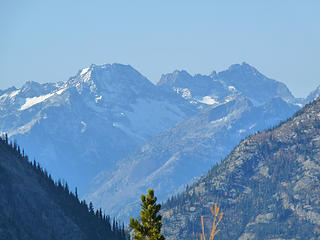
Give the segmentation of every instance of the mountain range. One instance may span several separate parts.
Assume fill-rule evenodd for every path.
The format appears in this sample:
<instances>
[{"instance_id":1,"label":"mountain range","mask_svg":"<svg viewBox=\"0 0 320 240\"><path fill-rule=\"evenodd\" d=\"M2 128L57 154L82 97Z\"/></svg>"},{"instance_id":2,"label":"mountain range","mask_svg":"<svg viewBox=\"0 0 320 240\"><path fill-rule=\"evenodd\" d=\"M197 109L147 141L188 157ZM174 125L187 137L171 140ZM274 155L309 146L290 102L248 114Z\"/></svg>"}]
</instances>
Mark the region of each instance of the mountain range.
<instances>
[{"instance_id":1,"label":"mountain range","mask_svg":"<svg viewBox=\"0 0 320 240\"><path fill-rule=\"evenodd\" d=\"M155 135L195 113L195 108L176 94L162 91L131 67L117 64L98 66L93 65L78 72L77 75L64 82L41 84L34 82L28 82L19 89L11 88L2 92L0 99L0 131L8 133L9 137L16 139L30 155L38 159L45 168L50 170L53 176L67 180L71 186L78 186L83 193L92 178L102 169L112 168L117 161Z\"/></svg>"},{"instance_id":2,"label":"mountain range","mask_svg":"<svg viewBox=\"0 0 320 240\"><path fill-rule=\"evenodd\" d=\"M211 167L225 157L239 141L250 134L273 126L286 119L307 102L317 96L319 89L305 99L296 99L284 84L266 77L247 63L233 65L226 70L218 73L214 72L208 76L199 74L192 76L185 71L176 71L162 76L156 86L129 65L115 64L95 65L82 69L73 77L63 82L42 84L34 82L28 82L19 89L13 88L0 91L0 131L8 133L9 137L18 141L31 156L35 158L56 177L67 180L71 187L79 186L80 195L93 202L95 206L105 208L108 213L127 221L127 217L137 214L138 209L137 194L144 193L146 188L155 188L162 200L175 193L183 190L186 184L191 184Z\"/></svg>"}]
</instances>

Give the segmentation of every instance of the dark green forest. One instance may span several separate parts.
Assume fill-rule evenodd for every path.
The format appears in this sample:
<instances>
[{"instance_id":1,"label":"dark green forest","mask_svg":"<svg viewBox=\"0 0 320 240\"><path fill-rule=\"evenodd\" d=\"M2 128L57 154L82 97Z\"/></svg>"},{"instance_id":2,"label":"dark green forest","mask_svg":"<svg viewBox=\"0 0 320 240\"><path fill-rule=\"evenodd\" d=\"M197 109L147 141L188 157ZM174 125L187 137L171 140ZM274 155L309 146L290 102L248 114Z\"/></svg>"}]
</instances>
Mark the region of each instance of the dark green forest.
<instances>
[{"instance_id":1,"label":"dark green forest","mask_svg":"<svg viewBox=\"0 0 320 240\"><path fill-rule=\"evenodd\" d=\"M80 200L76 188L74 192L69 189L67 182L59 180L55 181L47 171L43 168L35 160L31 161L20 146L15 142L9 142L7 135L4 135L0 140L0 239L56 239L121 240L127 239L123 224L109 217L100 209L95 210L91 202L89 204L84 200Z\"/></svg>"}]
</instances>

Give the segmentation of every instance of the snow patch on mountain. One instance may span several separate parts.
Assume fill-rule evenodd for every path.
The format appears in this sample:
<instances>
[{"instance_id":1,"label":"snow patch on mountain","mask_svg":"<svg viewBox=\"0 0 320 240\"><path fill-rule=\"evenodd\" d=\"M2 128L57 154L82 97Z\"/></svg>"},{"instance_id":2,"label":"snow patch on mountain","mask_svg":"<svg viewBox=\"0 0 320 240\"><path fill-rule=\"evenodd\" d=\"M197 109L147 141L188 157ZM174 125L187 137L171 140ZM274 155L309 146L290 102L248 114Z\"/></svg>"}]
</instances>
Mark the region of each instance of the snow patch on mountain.
<instances>
[{"instance_id":1,"label":"snow patch on mountain","mask_svg":"<svg viewBox=\"0 0 320 240\"><path fill-rule=\"evenodd\" d=\"M187 88L174 88L174 91L179 94L181 94L181 95L184 99L188 99L187 100L192 98L192 96L190 90Z\"/></svg>"},{"instance_id":2,"label":"snow patch on mountain","mask_svg":"<svg viewBox=\"0 0 320 240\"><path fill-rule=\"evenodd\" d=\"M209 105L217 104L220 102L218 102L210 96L206 96L202 98L203 99L199 101L199 102Z\"/></svg>"},{"instance_id":3,"label":"snow patch on mountain","mask_svg":"<svg viewBox=\"0 0 320 240\"><path fill-rule=\"evenodd\" d=\"M59 95L60 95L67 89L65 88L59 90L55 93Z\"/></svg>"},{"instance_id":4,"label":"snow patch on mountain","mask_svg":"<svg viewBox=\"0 0 320 240\"><path fill-rule=\"evenodd\" d=\"M8 97L13 98L20 93L20 90L16 90L12 92L8 95L10 96Z\"/></svg>"},{"instance_id":5,"label":"snow patch on mountain","mask_svg":"<svg viewBox=\"0 0 320 240\"><path fill-rule=\"evenodd\" d=\"M91 65L93 66L82 69L79 75L80 78L79 79L84 82L92 82L89 80L93 80L91 78L92 70L95 66L96 65Z\"/></svg>"},{"instance_id":6,"label":"snow patch on mountain","mask_svg":"<svg viewBox=\"0 0 320 240\"><path fill-rule=\"evenodd\" d=\"M83 75L87 73L90 68L88 67L83 69L82 70L80 74L81 75Z\"/></svg>"},{"instance_id":7,"label":"snow patch on mountain","mask_svg":"<svg viewBox=\"0 0 320 240\"><path fill-rule=\"evenodd\" d=\"M102 98L104 97L100 96L95 98L95 102L97 103L102 100Z\"/></svg>"},{"instance_id":8,"label":"snow patch on mountain","mask_svg":"<svg viewBox=\"0 0 320 240\"><path fill-rule=\"evenodd\" d=\"M7 91L1 95L0 96L0 101L2 101L8 98L12 99L13 98L20 93L20 90L16 90L16 89L14 90L9 90Z\"/></svg>"},{"instance_id":9,"label":"snow patch on mountain","mask_svg":"<svg viewBox=\"0 0 320 240\"><path fill-rule=\"evenodd\" d=\"M27 109L48 99L49 98L54 95L54 93L50 93L48 94L36 97L28 98L26 98L25 103L21 106L19 110L22 111Z\"/></svg>"}]
</instances>

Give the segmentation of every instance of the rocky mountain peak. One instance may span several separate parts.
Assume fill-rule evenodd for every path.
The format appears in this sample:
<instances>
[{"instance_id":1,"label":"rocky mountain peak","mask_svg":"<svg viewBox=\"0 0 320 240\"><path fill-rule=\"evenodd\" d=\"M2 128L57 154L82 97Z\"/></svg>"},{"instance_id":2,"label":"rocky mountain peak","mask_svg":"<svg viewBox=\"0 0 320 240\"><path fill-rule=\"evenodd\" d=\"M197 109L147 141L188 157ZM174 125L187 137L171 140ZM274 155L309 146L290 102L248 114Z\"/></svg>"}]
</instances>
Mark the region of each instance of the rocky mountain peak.
<instances>
[{"instance_id":1,"label":"rocky mountain peak","mask_svg":"<svg viewBox=\"0 0 320 240\"><path fill-rule=\"evenodd\" d=\"M292 103L300 103L291 93L287 87L282 83L266 77L255 68L247 63L243 62L242 64L233 64L226 70L218 73L214 71L209 75L203 75L197 74L192 76L185 71L175 71L171 73L163 75L157 85L167 90L175 91L183 97L193 103L199 104L204 103L209 105L224 101L226 97L235 93L236 92L240 92L250 99L255 105L263 105L268 101L276 97L281 97L286 101Z\"/></svg>"},{"instance_id":2,"label":"rocky mountain peak","mask_svg":"<svg viewBox=\"0 0 320 240\"><path fill-rule=\"evenodd\" d=\"M185 84L188 82L192 81L192 77L187 71L183 70L175 70L175 71L171 73L163 74L162 75L158 83L157 84L158 86L162 86L165 85L171 87L178 85Z\"/></svg>"},{"instance_id":3,"label":"rocky mountain peak","mask_svg":"<svg viewBox=\"0 0 320 240\"><path fill-rule=\"evenodd\" d=\"M0 90L0 94L4 92L10 92L18 90L17 88L13 86L14 87L11 87L5 90Z\"/></svg>"},{"instance_id":4,"label":"rocky mountain peak","mask_svg":"<svg viewBox=\"0 0 320 240\"><path fill-rule=\"evenodd\" d=\"M132 67L130 65L126 65L114 63L115 64L111 64L97 65L93 64L86 68L80 70L75 77L70 78L67 84L70 87L76 87L80 94L87 92L94 95L107 97L107 95L112 99L114 95L117 99L121 95L129 97L134 95L135 97L139 94L145 95L147 92L154 91L155 87L147 78L142 75Z\"/></svg>"},{"instance_id":5,"label":"rocky mountain peak","mask_svg":"<svg viewBox=\"0 0 320 240\"><path fill-rule=\"evenodd\" d=\"M248 64L244 62L245 63L231 65L228 69L219 73L215 75L214 79L218 80L222 82L228 86L236 89L251 99L254 104L259 105L263 104L271 99L276 97L280 97L289 102L295 102L296 100L289 90L286 85L282 83L269 78L265 76L256 69Z\"/></svg>"},{"instance_id":6,"label":"rocky mountain peak","mask_svg":"<svg viewBox=\"0 0 320 240\"><path fill-rule=\"evenodd\" d=\"M245 62L240 63L242 64L232 64L228 69L229 71L246 72L248 74L253 74L262 75L257 69Z\"/></svg>"},{"instance_id":7,"label":"rocky mountain peak","mask_svg":"<svg viewBox=\"0 0 320 240\"><path fill-rule=\"evenodd\" d=\"M35 95L39 95L37 94L43 90L43 89L41 84L37 82L33 81L27 81L21 88L21 93L25 93L23 94L27 97L31 97Z\"/></svg>"},{"instance_id":8,"label":"rocky mountain peak","mask_svg":"<svg viewBox=\"0 0 320 240\"><path fill-rule=\"evenodd\" d=\"M76 76L72 80L76 79L79 81L85 82L89 80L93 81L93 82L102 84L104 82L110 83L111 82L117 82L130 85L141 84L141 82L144 84L152 83L139 73L139 72L129 65L126 65L115 63L111 64L97 65L93 64L86 68L81 69Z\"/></svg>"},{"instance_id":9,"label":"rocky mountain peak","mask_svg":"<svg viewBox=\"0 0 320 240\"><path fill-rule=\"evenodd\" d=\"M19 97L28 98L36 97L38 96L47 94L56 90L61 84L61 82L57 83L43 83L43 84L33 81L27 81L21 88L19 93L20 93Z\"/></svg>"}]
</instances>

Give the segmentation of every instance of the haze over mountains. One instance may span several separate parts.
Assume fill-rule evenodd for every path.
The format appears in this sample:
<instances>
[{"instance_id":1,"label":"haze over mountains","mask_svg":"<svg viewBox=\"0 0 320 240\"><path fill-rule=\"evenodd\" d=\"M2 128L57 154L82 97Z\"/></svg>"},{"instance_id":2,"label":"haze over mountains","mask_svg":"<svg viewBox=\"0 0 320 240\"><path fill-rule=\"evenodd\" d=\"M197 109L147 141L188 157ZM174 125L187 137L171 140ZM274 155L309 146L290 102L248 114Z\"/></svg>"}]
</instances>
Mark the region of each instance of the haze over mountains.
<instances>
[{"instance_id":1,"label":"haze over mountains","mask_svg":"<svg viewBox=\"0 0 320 240\"><path fill-rule=\"evenodd\" d=\"M81 194L92 200L97 207L101 206L114 216L127 220L127 216L136 213L138 196L148 188L155 188L162 201L169 196L204 173L213 165L226 156L238 142L249 134L275 125L291 116L299 107L319 94L318 89L305 100L295 98L284 84L268 78L246 63L233 65L225 71L207 76L201 75L190 76L186 71L177 71L162 76L158 84L154 85L138 72L130 66L118 64L94 65L79 71L75 76L64 82L41 84L34 82L27 82L21 89L11 88L0 92L0 131L8 133L11 138L17 139L29 154L34 157L56 177L66 179L72 187L78 186Z\"/></svg>"}]
</instances>

